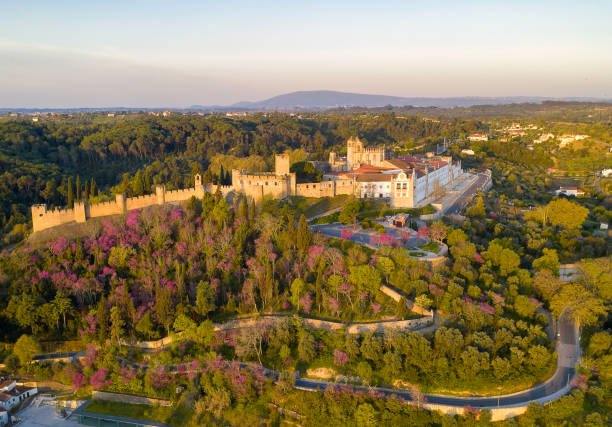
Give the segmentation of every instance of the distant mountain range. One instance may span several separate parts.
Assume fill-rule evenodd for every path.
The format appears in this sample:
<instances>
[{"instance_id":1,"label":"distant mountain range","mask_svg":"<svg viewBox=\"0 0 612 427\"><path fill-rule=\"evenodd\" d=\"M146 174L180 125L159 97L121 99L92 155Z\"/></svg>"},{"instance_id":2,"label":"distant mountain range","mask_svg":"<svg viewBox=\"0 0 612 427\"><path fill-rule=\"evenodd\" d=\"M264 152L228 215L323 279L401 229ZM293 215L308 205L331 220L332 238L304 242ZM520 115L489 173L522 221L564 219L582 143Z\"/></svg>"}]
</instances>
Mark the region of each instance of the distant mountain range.
<instances>
[{"instance_id":1,"label":"distant mountain range","mask_svg":"<svg viewBox=\"0 0 612 427\"><path fill-rule=\"evenodd\" d=\"M351 93L335 91L299 91L280 95L262 101L250 102L245 101L226 106L206 106L194 105L188 109L215 109L245 111L296 110L322 110L341 107L375 107L388 106L438 107L442 108L453 107L467 107L475 105L496 105L516 103L540 103L547 100L586 102L607 102L603 99L587 97L575 97L557 98L533 96L487 97L400 97L394 96Z\"/></svg>"},{"instance_id":2,"label":"distant mountain range","mask_svg":"<svg viewBox=\"0 0 612 427\"><path fill-rule=\"evenodd\" d=\"M183 111L225 112L232 111L236 112L249 111L318 111L341 108L362 107L382 107L386 106L401 107L405 106L446 108L455 107L470 107L476 105L498 105L518 103L540 103L547 100L558 101L583 102L597 102L612 103L611 99L587 97L567 97L557 98L534 96L484 97L469 96L463 97L403 97L383 95L364 94L333 91L298 91L276 96L265 100L252 102L246 101L236 103L229 105L194 105L184 108L160 107L156 108L146 107L142 108L112 107L52 108L0 108L0 114L5 114L9 112L20 113L52 112L59 113L75 113L109 111L158 111L162 110Z\"/></svg>"}]
</instances>

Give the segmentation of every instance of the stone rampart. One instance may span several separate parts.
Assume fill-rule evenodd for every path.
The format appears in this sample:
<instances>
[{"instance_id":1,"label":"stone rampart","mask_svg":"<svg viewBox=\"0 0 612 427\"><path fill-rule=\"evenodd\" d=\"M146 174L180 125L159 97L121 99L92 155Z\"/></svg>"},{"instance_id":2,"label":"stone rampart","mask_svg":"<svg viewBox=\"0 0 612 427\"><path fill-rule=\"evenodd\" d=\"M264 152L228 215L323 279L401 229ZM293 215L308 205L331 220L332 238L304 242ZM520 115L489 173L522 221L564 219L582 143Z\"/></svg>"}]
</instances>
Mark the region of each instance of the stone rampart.
<instances>
[{"instance_id":1,"label":"stone rampart","mask_svg":"<svg viewBox=\"0 0 612 427\"><path fill-rule=\"evenodd\" d=\"M126 210L128 211L136 209L140 209L151 206L157 204L156 194L150 194L148 195L140 196L126 199ZM92 215L93 217L97 215ZM100 214L96 216L101 216Z\"/></svg>"},{"instance_id":2,"label":"stone rampart","mask_svg":"<svg viewBox=\"0 0 612 427\"><path fill-rule=\"evenodd\" d=\"M116 200L114 201L104 202L88 206L88 217L92 218L120 214L124 213L121 205L117 204Z\"/></svg>"},{"instance_id":3,"label":"stone rampart","mask_svg":"<svg viewBox=\"0 0 612 427\"><path fill-rule=\"evenodd\" d=\"M47 210L46 205L32 205L33 230L37 231L63 224L68 222L75 221L75 209L57 209L49 211Z\"/></svg>"},{"instance_id":4,"label":"stone rampart","mask_svg":"<svg viewBox=\"0 0 612 427\"><path fill-rule=\"evenodd\" d=\"M335 197L335 181L323 181L325 182L314 183L296 184L296 196L311 197L319 198L326 197Z\"/></svg>"},{"instance_id":5,"label":"stone rampart","mask_svg":"<svg viewBox=\"0 0 612 427\"><path fill-rule=\"evenodd\" d=\"M201 198L207 190L212 193L216 192L218 185L204 185L197 183L195 187L185 189L166 191L164 186L155 187L155 193L126 199L123 194L117 194L114 201L108 201L89 205L85 202L75 202L74 209L60 209L48 211L46 205L35 205L31 207L34 231L39 231L66 223L75 222L84 222L88 219L126 213L128 211L152 206L185 201L194 196ZM224 197L233 190L233 186L219 186Z\"/></svg>"},{"instance_id":6,"label":"stone rampart","mask_svg":"<svg viewBox=\"0 0 612 427\"><path fill-rule=\"evenodd\" d=\"M165 199L166 203L168 203L187 200L196 195L196 188L189 188L187 189L168 191L165 192Z\"/></svg>"}]
</instances>

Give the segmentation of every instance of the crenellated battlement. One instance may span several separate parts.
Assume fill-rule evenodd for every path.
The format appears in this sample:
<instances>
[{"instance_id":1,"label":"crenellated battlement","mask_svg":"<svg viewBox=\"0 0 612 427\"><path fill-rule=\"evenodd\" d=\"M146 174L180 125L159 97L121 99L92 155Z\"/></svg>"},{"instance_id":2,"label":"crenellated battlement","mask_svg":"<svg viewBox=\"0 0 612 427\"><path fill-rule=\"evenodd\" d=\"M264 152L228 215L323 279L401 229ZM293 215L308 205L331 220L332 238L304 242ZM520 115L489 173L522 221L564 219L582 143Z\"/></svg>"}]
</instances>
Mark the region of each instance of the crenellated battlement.
<instances>
[{"instance_id":1,"label":"crenellated battlement","mask_svg":"<svg viewBox=\"0 0 612 427\"><path fill-rule=\"evenodd\" d=\"M206 190L215 192L217 186L210 186L210 190L201 184L201 178L199 174L195 176L195 187L170 191L166 191L164 186L157 186L152 194L126 198L124 194L115 194L115 201L107 201L91 204L84 202L76 202L73 209L58 209L48 210L46 204L38 204L31 207L33 227L34 232L71 222L85 222L87 219L127 213L126 212L132 210L145 208L150 206L189 200L193 196L202 198ZM233 190L232 186L222 186L221 190L224 195Z\"/></svg>"}]
</instances>

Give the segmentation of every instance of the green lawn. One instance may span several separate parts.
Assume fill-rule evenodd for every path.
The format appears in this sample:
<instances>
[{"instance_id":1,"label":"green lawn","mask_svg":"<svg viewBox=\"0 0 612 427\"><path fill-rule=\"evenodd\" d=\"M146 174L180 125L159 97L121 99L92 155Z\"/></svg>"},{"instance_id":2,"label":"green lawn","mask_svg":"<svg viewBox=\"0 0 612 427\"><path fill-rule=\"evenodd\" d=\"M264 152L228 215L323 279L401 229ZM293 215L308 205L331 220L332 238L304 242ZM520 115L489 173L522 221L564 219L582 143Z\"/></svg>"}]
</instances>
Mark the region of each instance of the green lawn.
<instances>
[{"instance_id":1,"label":"green lawn","mask_svg":"<svg viewBox=\"0 0 612 427\"><path fill-rule=\"evenodd\" d=\"M175 407L173 406L169 407L142 405L138 405L107 401L103 401L94 399L91 403L85 410L87 412L98 413L102 414L162 422L170 425L177 426L185 425L191 416L191 409L183 406Z\"/></svg>"},{"instance_id":2,"label":"green lawn","mask_svg":"<svg viewBox=\"0 0 612 427\"><path fill-rule=\"evenodd\" d=\"M327 197L321 198L292 197L291 201L293 205L299 213L303 213L308 218L310 218L324 213L330 210L342 207L346 203L348 196L344 195L340 195L332 198Z\"/></svg>"},{"instance_id":3,"label":"green lawn","mask_svg":"<svg viewBox=\"0 0 612 427\"><path fill-rule=\"evenodd\" d=\"M439 251L440 247L438 243L431 241L425 245L419 246L420 249L434 253L436 253Z\"/></svg>"}]
</instances>

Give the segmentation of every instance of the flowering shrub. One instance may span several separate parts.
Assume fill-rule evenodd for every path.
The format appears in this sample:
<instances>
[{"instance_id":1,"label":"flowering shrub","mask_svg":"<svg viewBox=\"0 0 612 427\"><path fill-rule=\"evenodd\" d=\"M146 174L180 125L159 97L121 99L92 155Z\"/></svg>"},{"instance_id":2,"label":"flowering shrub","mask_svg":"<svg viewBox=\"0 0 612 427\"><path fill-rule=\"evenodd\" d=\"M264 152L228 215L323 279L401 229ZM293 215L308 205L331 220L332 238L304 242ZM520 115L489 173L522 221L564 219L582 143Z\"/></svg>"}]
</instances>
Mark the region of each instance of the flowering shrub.
<instances>
[{"instance_id":1,"label":"flowering shrub","mask_svg":"<svg viewBox=\"0 0 612 427\"><path fill-rule=\"evenodd\" d=\"M300 298L299 303L300 301L300 305L305 313L310 313L312 306L313 302L312 298L310 294L306 294L304 297Z\"/></svg>"},{"instance_id":2,"label":"flowering shrub","mask_svg":"<svg viewBox=\"0 0 612 427\"><path fill-rule=\"evenodd\" d=\"M348 357L346 353L337 349L336 348L333 352L334 358L334 365L339 366L344 366L349 361Z\"/></svg>"},{"instance_id":3,"label":"flowering shrub","mask_svg":"<svg viewBox=\"0 0 612 427\"><path fill-rule=\"evenodd\" d=\"M159 366L150 372L149 377L151 381L151 385L156 389L161 389L167 386L170 382L170 380L166 367L162 366Z\"/></svg>"},{"instance_id":4,"label":"flowering shrub","mask_svg":"<svg viewBox=\"0 0 612 427\"><path fill-rule=\"evenodd\" d=\"M90 379L90 383L95 389L99 389L108 386L113 382L109 379L107 377L109 370L106 368L101 368L92 375Z\"/></svg>"},{"instance_id":5,"label":"flowering shrub","mask_svg":"<svg viewBox=\"0 0 612 427\"><path fill-rule=\"evenodd\" d=\"M80 389L85 385L87 381L86 376L79 372L74 372L72 376L72 385L77 392Z\"/></svg>"}]
</instances>

